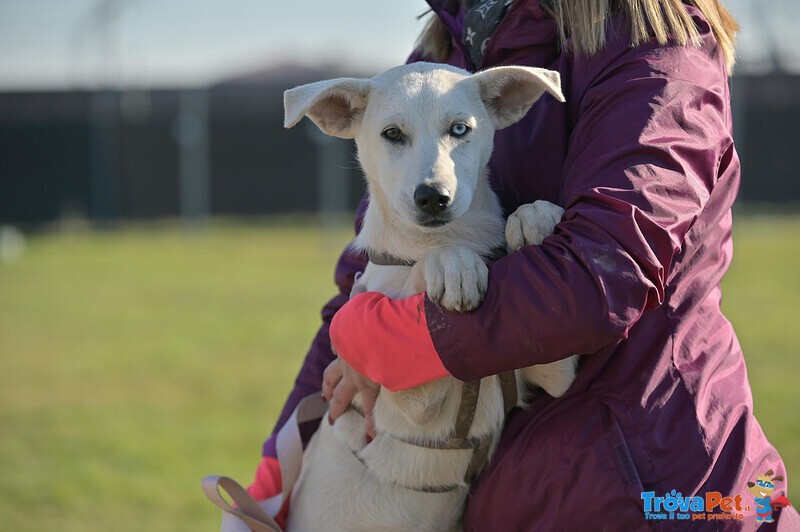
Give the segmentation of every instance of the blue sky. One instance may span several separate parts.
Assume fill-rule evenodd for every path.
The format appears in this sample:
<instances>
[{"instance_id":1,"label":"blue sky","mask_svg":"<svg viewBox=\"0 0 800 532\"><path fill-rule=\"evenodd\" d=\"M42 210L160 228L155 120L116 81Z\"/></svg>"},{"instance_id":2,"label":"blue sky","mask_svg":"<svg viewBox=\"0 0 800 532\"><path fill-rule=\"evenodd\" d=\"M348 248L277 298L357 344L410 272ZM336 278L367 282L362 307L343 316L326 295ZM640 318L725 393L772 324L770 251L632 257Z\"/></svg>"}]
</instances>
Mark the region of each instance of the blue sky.
<instances>
[{"instance_id":1,"label":"blue sky","mask_svg":"<svg viewBox=\"0 0 800 532\"><path fill-rule=\"evenodd\" d=\"M428 7L422 0L0 0L0 88L86 86L110 81L127 86L166 85L200 85L277 62L288 61L313 62L318 60L339 61L362 70L377 71L403 61L423 24L415 18ZM740 39L741 69L758 70L766 65L766 45L772 37L790 70L800 71L800 0L726 0L726 4L744 26ZM103 1L121 7L109 38L104 38L99 25L91 22L90 14Z\"/></svg>"},{"instance_id":2,"label":"blue sky","mask_svg":"<svg viewBox=\"0 0 800 532\"><path fill-rule=\"evenodd\" d=\"M201 84L274 62L289 61L339 60L352 65L378 70L404 61L423 23L415 18L428 8L423 0L111 0L121 7L111 39L105 39L101 30L89 15L102 0L0 0L0 87L39 85L91 85L97 79L115 79L124 84L145 85L151 83Z\"/></svg>"}]
</instances>

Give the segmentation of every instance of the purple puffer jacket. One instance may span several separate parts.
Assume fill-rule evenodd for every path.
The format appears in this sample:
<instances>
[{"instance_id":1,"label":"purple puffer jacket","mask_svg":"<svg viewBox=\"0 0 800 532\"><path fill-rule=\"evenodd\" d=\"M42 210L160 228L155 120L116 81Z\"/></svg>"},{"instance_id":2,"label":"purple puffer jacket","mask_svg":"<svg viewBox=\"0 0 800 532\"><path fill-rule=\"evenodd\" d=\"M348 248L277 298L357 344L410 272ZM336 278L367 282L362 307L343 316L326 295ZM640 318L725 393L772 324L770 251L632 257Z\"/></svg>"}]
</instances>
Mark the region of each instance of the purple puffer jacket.
<instances>
[{"instance_id":1,"label":"purple puffer jacket","mask_svg":"<svg viewBox=\"0 0 800 532\"><path fill-rule=\"evenodd\" d=\"M701 48L647 45L632 49L622 23L611 29L607 48L591 58L560 50L555 23L535 1L516 0L494 33L480 68L510 64L551 68L561 73L566 105L545 95L519 124L498 132L491 167L492 185L508 215L521 205L543 198L567 209L553 236L493 264L486 300L477 311L464 314L446 312L428 302L426 312L434 344L448 370L459 379L472 380L507 370L558 360L574 354L585 355L576 382L561 400L539 395L528 409L512 412L495 456L473 489L465 514L465 530L537 530L756 529L754 505L745 484L769 469L785 476L784 463L756 423L743 355L733 329L720 310L720 281L732 258L731 209L739 184L740 166L732 141L727 75L722 54L702 16L690 7L704 40ZM702 522L645 520L642 491L662 496L673 489L687 496L718 492L724 496L741 495L745 520ZM324 324L313 344L277 426L281 426L301 397L320 391L322 371L332 359L327 327L334 313L347 299L355 272L364 269L364 257L343 253L335 279L342 292L323 309ZM444 12L437 2L430 2L455 37L450 64L475 71L460 44L461 18ZM275 456L272 438L265 443L264 454ZM775 496L786 492L787 482L777 484ZM797 514L784 510L785 522Z\"/></svg>"}]
</instances>

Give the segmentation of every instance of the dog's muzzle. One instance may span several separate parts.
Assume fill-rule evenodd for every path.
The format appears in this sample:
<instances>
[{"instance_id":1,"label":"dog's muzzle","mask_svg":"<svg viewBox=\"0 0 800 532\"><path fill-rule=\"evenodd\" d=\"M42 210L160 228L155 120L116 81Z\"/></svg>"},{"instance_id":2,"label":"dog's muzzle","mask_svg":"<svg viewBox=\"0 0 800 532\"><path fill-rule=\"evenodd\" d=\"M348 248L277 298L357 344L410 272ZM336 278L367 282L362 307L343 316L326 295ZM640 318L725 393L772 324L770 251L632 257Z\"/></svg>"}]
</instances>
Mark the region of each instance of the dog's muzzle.
<instances>
[{"instance_id":1,"label":"dog's muzzle","mask_svg":"<svg viewBox=\"0 0 800 532\"><path fill-rule=\"evenodd\" d=\"M426 227L438 227L444 225L450 221L450 217L447 211L451 203L452 199L447 192L428 185L418 185L414 193L414 200L417 210L418 223Z\"/></svg>"}]
</instances>

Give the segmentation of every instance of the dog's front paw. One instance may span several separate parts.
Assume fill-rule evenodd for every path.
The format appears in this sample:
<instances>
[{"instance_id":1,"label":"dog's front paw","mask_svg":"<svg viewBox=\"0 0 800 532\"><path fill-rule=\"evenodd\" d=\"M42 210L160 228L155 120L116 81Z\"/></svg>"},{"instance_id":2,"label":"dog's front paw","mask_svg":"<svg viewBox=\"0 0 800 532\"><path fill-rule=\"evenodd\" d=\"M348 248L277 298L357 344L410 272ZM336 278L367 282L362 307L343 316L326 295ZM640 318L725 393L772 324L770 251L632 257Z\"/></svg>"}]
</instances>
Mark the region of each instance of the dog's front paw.
<instances>
[{"instance_id":1,"label":"dog's front paw","mask_svg":"<svg viewBox=\"0 0 800 532\"><path fill-rule=\"evenodd\" d=\"M424 274L427 294L432 301L445 309L462 312L474 309L483 301L488 285L488 267L477 253L462 247L455 247L433 252L425 259Z\"/></svg>"},{"instance_id":2,"label":"dog's front paw","mask_svg":"<svg viewBox=\"0 0 800 532\"><path fill-rule=\"evenodd\" d=\"M539 200L531 204L522 205L508 218L505 231L508 252L512 253L527 245L538 245L548 236L552 234L555 225L559 222L564 211L561 207L543 200Z\"/></svg>"}]
</instances>

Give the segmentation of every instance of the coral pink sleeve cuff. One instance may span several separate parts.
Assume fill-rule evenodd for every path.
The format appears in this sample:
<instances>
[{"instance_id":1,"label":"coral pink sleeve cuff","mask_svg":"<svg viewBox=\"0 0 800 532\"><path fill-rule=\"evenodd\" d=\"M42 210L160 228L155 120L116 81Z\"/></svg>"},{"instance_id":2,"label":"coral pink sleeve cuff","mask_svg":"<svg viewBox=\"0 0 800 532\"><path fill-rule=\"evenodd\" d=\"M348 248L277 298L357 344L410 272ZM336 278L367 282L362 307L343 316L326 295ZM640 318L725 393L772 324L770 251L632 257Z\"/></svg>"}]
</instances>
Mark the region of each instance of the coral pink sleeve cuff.
<instances>
[{"instance_id":1,"label":"coral pink sleeve cuff","mask_svg":"<svg viewBox=\"0 0 800 532\"><path fill-rule=\"evenodd\" d=\"M336 313L330 327L331 342L339 356L345 360L352 368L391 391L405 390L449 375L435 349L428 329L425 312L425 295L421 294L405 299L392 300L380 293L368 292L355 296Z\"/></svg>"},{"instance_id":2,"label":"coral pink sleeve cuff","mask_svg":"<svg viewBox=\"0 0 800 532\"><path fill-rule=\"evenodd\" d=\"M268 499L282 492L282 479L279 462L276 458L269 456L264 456L257 469L254 481L247 489L248 493L257 501Z\"/></svg>"}]
</instances>

